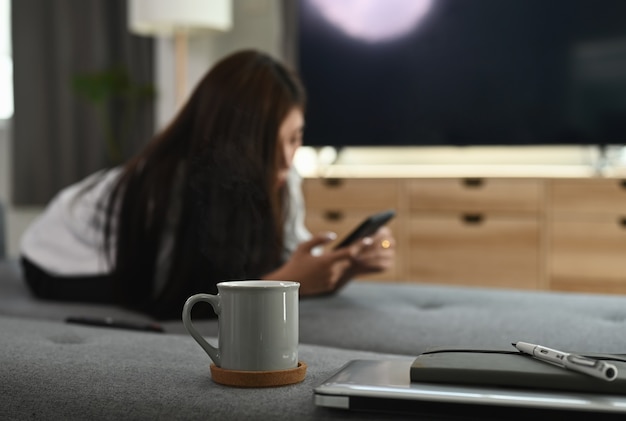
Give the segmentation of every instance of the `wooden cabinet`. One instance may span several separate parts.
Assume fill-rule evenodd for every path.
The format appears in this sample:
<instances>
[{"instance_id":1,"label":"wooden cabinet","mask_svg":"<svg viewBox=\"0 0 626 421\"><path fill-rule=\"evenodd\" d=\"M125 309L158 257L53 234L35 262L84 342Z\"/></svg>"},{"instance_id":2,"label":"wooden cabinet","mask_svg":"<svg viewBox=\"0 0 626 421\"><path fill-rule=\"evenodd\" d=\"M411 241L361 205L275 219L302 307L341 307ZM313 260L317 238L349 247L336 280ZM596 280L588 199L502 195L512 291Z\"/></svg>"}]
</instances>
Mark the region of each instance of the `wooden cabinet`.
<instances>
[{"instance_id":1,"label":"wooden cabinet","mask_svg":"<svg viewBox=\"0 0 626 421\"><path fill-rule=\"evenodd\" d=\"M504 212L537 214L542 206L542 185L539 180L529 179L462 178L444 179L418 179L404 180L408 187L409 202L411 210L419 210L467 212Z\"/></svg>"},{"instance_id":2,"label":"wooden cabinet","mask_svg":"<svg viewBox=\"0 0 626 421\"><path fill-rule=\"evenodd\" d=\"M554 214L559 213L586 215L613 215L626 214L626 180L607 178L578 179L560 179L546 180L549 185L551 201L549 211Z\"/></svg>"},{"instance_id":3,"label":"wooden cabinet","mask_svg":"<svg viewBox=\"0 0 626 421\"><path fill-rule=\"evenodd\" d=\"M451 284L535 289L540 287L540 232L537 219L530 216L514 216L491 213L482 214L479 219L469 218L463 213L439 215L413 213L409 225L410 236L408 246L411 255L407 272L412 279L418 281Z\"/></svg>"},{"instance_id":4,"label":"wooden cabinet","mask_svg":"<svg viewBox=\"0 0 626 421\"><path fill-rule=\"evenodd\" d=\"M551 203L548 209L549 248L548 273L551 288L557 290L615 293L626 293L626 189L622 180L612 179L578 179L574 180L549 180Z\"/></svg>"},{"instance_id":5,"label":"wooden cabinet","mask_svg":"<svg viewBox=\"0 0 626 421\"><path fill-rule=\"evenodd\" d=\"M538 180L481 179L423 179L406 181L409 207L409 240L406 245L411 255L406 273L412 279L428 282L488 286L503 286L535 289L541 285L540 260L542 244L539 225L539 211L543 200L542 185Z\"/></svg>"},{"instance_id":6,"label":"wooden cabinet","mask_svg":"<svg viewBox=\"0 0 626 421\"><path fill-rule=\"evenodd\" d=\"M368 211L374 210L381 210L396 207L399 199L399 179L353 178L331 178L321 179L305 179L303 185L303 191L308 209L339 210L350 210L359 209Z\"/></svg>"},{"instance_id":7,"label":"wooden cabinet","mask_svg":"<svg viewBox=\"0 0 626 421\"><path fill-rule=\"evenodd\" d=\"M333 229L341 237L368 215L384 209L395 208L399 213L391 226L397 241L397 263L394 271L369 277L374 279L530 289L545 289L613 293L626 293L626 182L616 178L510 178L498 177L484 178L407 177L403 178L384 178L304 179L304 190L307 207L307 225L313 231Z\"/></svg>"}]
</instances>

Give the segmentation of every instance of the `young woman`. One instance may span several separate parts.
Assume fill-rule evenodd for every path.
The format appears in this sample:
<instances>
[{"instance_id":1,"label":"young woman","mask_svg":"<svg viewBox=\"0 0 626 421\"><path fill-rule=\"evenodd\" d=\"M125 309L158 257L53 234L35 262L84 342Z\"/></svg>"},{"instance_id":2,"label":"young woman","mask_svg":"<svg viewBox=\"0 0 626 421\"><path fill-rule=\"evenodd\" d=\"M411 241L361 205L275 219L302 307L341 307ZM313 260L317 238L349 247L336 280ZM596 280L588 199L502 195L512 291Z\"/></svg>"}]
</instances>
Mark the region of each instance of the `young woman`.
<instances>
[{"instance_id":1,"label":"young woman","mask_svg":"<svg viewBox=\"0 0 626 421\"><path fill-rule=\"evenodd\" d=\"M394 249L379 247L383 239L393 240L388 229L382 229L376 235L348 248L322 253L314 252L333 238L328 233L311 236L303 225L303 208L298 176L292 168L293 155L301 144L304 124L305 92L297 76L267 54L248 50L235 53L223 59L206 74L173 122L137 155L122 167L100 172L60 192L23 236L21 250L25 278L34 294L42 298L116 303L161 318L178 318L187 297L198 292L216 293L216 283L223 280L260 278L299 281L301 296L334 292L349 279L362 273L385 270L393 263Z\"/></svg>"}]
</instances>

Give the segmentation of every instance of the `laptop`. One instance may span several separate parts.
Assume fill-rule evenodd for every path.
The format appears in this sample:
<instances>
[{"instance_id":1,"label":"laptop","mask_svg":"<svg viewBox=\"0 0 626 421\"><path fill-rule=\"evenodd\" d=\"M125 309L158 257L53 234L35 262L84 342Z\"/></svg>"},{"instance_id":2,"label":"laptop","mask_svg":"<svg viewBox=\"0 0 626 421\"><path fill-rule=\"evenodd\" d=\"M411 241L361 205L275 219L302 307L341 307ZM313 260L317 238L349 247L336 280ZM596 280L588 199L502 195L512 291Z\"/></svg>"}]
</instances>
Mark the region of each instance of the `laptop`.
<instances>
[{"instance_id":1,"label":"laptop","mask_svg":"<svg viewBox=\"0 0 626 421\"><path fill-rule=\"evenodd\" d=\"M626 396L609 396L600 394L513 389L509 388L468 386L418 383L410 382L410 369L413 359L400 359L396 360L354 360L349 362L327 380L314 389L314 401L317 406L344 410L392 413L405 413L434 418L459 419L527 419L531 416L547 419L557 416L570 420L583 419L626 419Z\"/></svg>"}]
</instances>

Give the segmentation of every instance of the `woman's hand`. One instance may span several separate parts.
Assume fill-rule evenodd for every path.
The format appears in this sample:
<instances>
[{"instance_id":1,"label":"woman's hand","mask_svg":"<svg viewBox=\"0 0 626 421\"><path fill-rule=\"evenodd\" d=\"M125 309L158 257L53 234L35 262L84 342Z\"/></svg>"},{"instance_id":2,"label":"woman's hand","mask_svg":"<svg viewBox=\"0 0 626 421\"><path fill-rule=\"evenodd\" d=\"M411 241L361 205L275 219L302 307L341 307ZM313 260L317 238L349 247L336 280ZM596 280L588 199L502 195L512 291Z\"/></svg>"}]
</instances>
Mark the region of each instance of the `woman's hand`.
<instances>
[{"instance_id":1,"label":"woman's hand","mask_svg":"<svg viewBox=\"0 0 626 421\"><path fill-rule=\"evenodd\" d=\"M305 296L329 293L336 290L340 281L345 278L347 271L351 269L354 263L355 256L359 255L368 242L358 242L352 246L326 252L322 254L317 254L313 252L315 248L329 243L335 239L335 234L327 234L315 235L312 239L300 244L286 263L275 271L265 275L263 279L292 280L300 283L300 295Z\"/></svg>"},{"instance_id":2,"label":"woman's hand","mask_svg":"<svg viewBox=\"0 0 626 421\"><path fill-rule=\"evenodd\" d=\"M395 240L389 227L385 226L379 229L374 235L370 237L371 241L364 247L360 251L355 257L352 269L354 276L364 274L384 271L392 268L395 260Z\"/></svg>"},{"instance_id":3,"label":"woman's hand","mask_svg":"<svg viewBox=\"0 0 626 421\"><path fill-rule=\"evenodd\" d=\"M275 271L265 275L263 279L292 280L300 282L300 296L307 296L324 294L335 292L353 278L359 275L384 271L392 268L395 258L395 241L389 228L383 226L373 236L365 238L351 246L318 254L314 253L314 249L325 245L335 240L335 235L327 234L317 235L310 240L300 244L286 263Z\"/></svg>"},{"instance_id":4,"label":"woman's hand","mask_svg":"<svg viewBox=\"0 0 626 421\"><path fill-rule=\"evenodd\" d=\"M363 244L358 253L354 255L350 268L344 272L343 276L335 285L335 290L340 289L352 279L360 275L385 271L393 267L395 260L395 240L390 229L386 226L379 229L373 236L363 239L362 244Z\"/></svg>"}]
</instances>

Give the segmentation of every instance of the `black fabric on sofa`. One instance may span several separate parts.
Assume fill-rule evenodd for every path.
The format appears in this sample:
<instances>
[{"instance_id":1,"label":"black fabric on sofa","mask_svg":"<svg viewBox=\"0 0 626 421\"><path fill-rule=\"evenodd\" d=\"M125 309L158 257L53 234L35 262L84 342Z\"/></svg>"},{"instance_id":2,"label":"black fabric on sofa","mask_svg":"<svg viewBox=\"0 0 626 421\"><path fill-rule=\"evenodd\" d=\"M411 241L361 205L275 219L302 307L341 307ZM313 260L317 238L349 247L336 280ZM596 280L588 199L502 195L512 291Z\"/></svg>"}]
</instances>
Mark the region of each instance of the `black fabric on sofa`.
<instances>
[{"instance_id":1,"label":"black fabric on sofa","mask_svg":"<svg viewBox=\"0 0 626 421\"><path fill-rule=\"evenodd\" d=\"M0 418L17 419L108 419L121 418L144 419L297 419L370 418L362 414L349 414L343 411L317 408L313 405L313 388L349 360L360 358L411 358L432 346L491 346L501 348L520 340L581 352L626 353L626 297L618 296L453 287L419 284L353 282L337 295L300 301L300 358L310 366L304 383L283 388L250 390L227 388L212 383L208 369L210 361L177 320L163 324L167 334L145 333L65 324L63 320L69 316L115 317L131 321L151 321L146 316L114 307L40 301L32 297L21 279L16 262L1 262L0 267L0 374ZM216 321L197 321L197 327L213 342L217 333Z\"/></svg>"}]
</instances>

